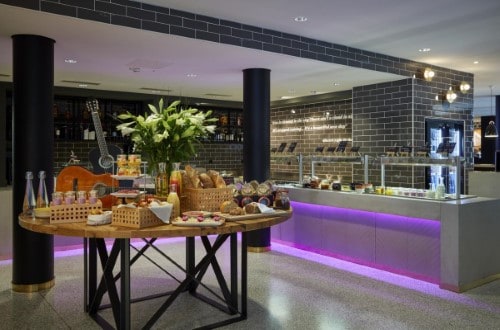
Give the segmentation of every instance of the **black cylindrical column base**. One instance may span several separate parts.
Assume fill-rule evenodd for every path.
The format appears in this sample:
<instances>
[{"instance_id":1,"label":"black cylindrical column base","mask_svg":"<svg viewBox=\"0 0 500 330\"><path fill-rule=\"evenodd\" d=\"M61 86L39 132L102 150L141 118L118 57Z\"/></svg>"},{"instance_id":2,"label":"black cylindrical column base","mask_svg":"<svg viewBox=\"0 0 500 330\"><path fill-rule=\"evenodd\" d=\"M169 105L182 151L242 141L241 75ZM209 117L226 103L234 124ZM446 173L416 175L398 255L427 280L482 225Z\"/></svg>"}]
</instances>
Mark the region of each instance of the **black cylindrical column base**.
<instances>
[{"instance_id":1,"label":"black cylindrical column base","mask_svg":"<svg viewBox=\"0 0 500 330\"><path fill-rule=\"evenodd\" d=\"M270 178L270 70L261 68L243 69L243 83L244 93L243 97L244 135L243 155L244 173L244 181L256 180L262 182ZM255 252L261 252L269 250L270 246L270 228L265 228L248 233L248 251Z\"/></svg>"},{"instance_id":2,"label":"black cylindrical column base","mask_svg":"<svg viewBox=\"0 0 500 330\"><path fill-rule=\"evenodd\" d=\"M34 182L35 190L38 185L37 173L43 169L46 173L46 183L49 194L53 191L53 125L52 111L53 101L54 67L54 40L45 37L33 35L13 35L13 124L14 128L13 169L13 256L12 289L17 291L26 292L34 291L52 286L54 282L53 236L31 232L20 227L18 223L18 216L22 211L25 186L25 171L32 171L34 175Z\"/></svg>"}]
</instances>

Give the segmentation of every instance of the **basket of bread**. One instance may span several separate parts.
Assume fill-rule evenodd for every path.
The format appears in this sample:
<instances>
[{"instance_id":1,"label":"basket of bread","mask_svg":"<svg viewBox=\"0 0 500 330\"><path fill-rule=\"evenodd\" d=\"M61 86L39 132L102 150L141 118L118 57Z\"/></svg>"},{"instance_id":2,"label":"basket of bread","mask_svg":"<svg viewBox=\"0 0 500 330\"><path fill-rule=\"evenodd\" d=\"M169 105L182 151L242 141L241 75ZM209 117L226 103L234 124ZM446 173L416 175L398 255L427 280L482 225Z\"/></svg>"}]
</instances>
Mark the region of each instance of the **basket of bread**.
<instances>
[{"instance_id":1,"label":"basket of bread","mask_svg":"<svg viewBox=\"0 0 500 330\"><path fill-rule=\"evenodd\" d=\"M134 228L142 228L166 224L170 222L172 208L172 204L154 199L149 199L147 200L142 200L138 203L121 204L117 206L113 206L112 217L112 225Z\"/></svg>"},{"instance_id":2,"label":"basket of bread","mask_svg":"<svg viewBox=\"0 0 500 330\"><path fill-rule=\"evenodd\" d=\"M223 178L217 171L211 170L201 173L189 165L185 165L185 169L182 173L183 195L181 198L181 208L183 212L188 211L204 211L213 212L218 211L222 202L233 198L233 190L231 187L227 187Z\"/></svg>"}]
</instances>

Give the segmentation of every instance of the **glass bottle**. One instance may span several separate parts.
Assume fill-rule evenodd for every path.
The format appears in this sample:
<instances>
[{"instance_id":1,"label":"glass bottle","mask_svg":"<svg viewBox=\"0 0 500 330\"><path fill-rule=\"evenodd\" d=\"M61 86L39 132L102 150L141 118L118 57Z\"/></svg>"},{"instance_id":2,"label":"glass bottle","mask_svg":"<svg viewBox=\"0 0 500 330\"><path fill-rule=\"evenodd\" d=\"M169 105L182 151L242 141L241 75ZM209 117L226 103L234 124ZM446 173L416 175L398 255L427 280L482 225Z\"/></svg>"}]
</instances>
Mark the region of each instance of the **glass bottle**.
<instances>
[{"instance_id":1,"label":"glass bottle","mask_svg":"<svg viewBox=\"0 0 500 330\"><path fill-rule=\"evenodd\" d=\"M439 177L439 182L436 188L435 197L437 199L443 199L445 196L445 187L443 181L443 177Z\"/></svg>"},{"instance_id":2,"label":"glass bottle","mask_svg":"<svg viewBox=\"0 0 500 330\"><path fill-rule=\"evenodd\" d=\"M170 221L172 221L175 219L180 216L180 201L179 197L177 193L177 189L176 184L171 184L170 187L170 191L167 198L167 202L173 205L172 212L171 211Z\"/></svg>"},{"instance_id":3,"label":"glass bottle","mask_svg":"<svg viewBox=\"0 0 500 330\"><path fill-rule=\"evenodd\" d=\"M173 170L172 170L170 175L169 182L170 186L174 184L176 185L176 191L178 195L178 196L182 196L182 176L180 170L180 164L179 162L175 162L174 164L173 162Z\"/></svg>"},{"instance_id":4,"label":"glass bottle","mask_svg":"<svg viewBox=\"0 0 500 330\"><path fill-rule=\"evenodd\" d=\"M25 175L26 183L24 200L23 205L23 213L26 215L31 215L33 214L33 210L36 204L34 192L33 187L33 174L31 171L27 171Z\"/></svg>"},{"instance_id":5,"label":"glass bottle","mask_svg":"<svg viewBox=\"0 0 500 330\"><path fill-rule=\"evenodd\" d=\"M46 172L44 171L40 171L38 175L39 181L38 191L36 203L36 207L39 208L44 208L49 207L49 200L47 192L45 179L46 177Z\"/></svg>"},{"instance_id":6,"label":"glass bottle","mask_svg":"<svg viewBox=\"0 0 500 330\"><path fill-rule=\"evenodd\" d=\"M168 195L168 175L166 171L166 164L165 162L162 162L158 163L158 173L156 177L155 188L155 192L156 196L161 197L167 197Z\"/></svg>"}]
</instances>

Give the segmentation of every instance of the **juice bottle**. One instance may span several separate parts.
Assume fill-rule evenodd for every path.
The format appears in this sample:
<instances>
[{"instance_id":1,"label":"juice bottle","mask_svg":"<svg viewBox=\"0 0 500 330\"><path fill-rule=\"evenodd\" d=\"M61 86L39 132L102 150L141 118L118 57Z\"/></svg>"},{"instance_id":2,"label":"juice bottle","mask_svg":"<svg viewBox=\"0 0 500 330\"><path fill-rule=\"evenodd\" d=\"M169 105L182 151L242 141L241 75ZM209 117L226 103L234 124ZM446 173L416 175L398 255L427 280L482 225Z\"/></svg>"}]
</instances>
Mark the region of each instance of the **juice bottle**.
<instances>
[{"instance_id":1,"label":"juice bottle","mask_svg":"<svg viewBox=\"0 0 500 330\"><path fill-rule=\"evenodd\" d=\"M171 184L170 187L170 191L167 198L167 202L173 205L173 207L170 218L170 221L172 221L178 217L180 216L180 201L179 197L177 193L177 189L176 184Z\"/></svg>"},{"instance_id":2,"label":"juice bottle","mask_svg":"<svg viewBox=\"0 0 500 330\"><path fill-rule=\"evenodd\" d=\"M174 184L176 185L176 191L178 196L182 196L182 176L180 170L180 163L176 162L174 163L173 164L173 170L172 170L170 175L169 184L170 186Z\"/></svg>"}]
</instances>

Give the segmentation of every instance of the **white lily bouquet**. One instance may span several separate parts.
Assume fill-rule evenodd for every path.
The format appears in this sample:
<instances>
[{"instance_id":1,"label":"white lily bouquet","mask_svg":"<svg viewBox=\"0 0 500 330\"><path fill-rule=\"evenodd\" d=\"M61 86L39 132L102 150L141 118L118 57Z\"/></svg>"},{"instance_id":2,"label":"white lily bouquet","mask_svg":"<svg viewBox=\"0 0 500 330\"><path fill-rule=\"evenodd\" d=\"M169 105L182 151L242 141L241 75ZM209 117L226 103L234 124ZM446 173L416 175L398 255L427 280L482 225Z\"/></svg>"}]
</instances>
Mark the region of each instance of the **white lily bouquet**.
<instances>
[{"instance_id":1,"label":"white lily bouquet","mask_svg":"<svg viewBox=\"0 0 500 330\"><path fill-rule=\"evenodd\" d=\"M174 163L188 160L195 156L196 152L195 145L215 131L215 125L211 124L218 120L215 118L210 118L212 111L203 112L191 107L185 109L180 106L180 101L174 101L164 109L164 99L160 99L158 108L153 105L149 104L150 114L140 115L136 116L128 112L124 114L120 114L118 117L123 123L117 126L117 130L121 131L123 136L130 135L134 146L134 152L142 152L148 163L149 172L156 170L159 163L164 162L169 165Z\"/></svg>"}]
</instances>

